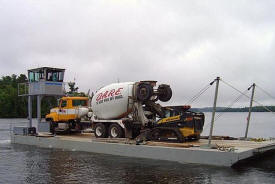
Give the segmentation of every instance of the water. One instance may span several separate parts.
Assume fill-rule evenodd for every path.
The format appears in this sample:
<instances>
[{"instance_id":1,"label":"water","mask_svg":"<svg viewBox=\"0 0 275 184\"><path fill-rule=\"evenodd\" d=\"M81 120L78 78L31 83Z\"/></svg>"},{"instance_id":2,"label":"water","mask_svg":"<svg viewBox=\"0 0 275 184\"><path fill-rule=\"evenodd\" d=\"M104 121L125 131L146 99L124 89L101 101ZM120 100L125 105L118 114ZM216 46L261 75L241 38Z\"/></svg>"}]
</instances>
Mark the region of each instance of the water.
<instances>
[{"instance_id":1,"label":"water","mask_svg":"<svg viewBox=\"0 0 275 184\"><path fill-rule=\"evenodd\" d=\"M229 112L223 113L217 112L215 117L219 117L214 123L214 129L213 134L216 135L226 135L236 137L244 137L247 123L247 119L248 113L238 112ZM251 115L250 125L249 126L248 137L258 137L268 138L272 137L275 138L275 115L274 113L258 112L253 112ZM210 124L211 120L211 113L205 113L206 116L204 129L203 134L204 135L209 135Z\"/></svg>"},{"instance_id":2,"label":"water","mask_svg":"<svg viewBox=\"0 0 275 184\"><path fill-rule=\"evenodd\" d=\"M45 149L23 145L12 145L10 142L10 124L13 126L24 126L23 119L0 119L0 183L138 183L236 183L275 183L275 155L270 155L259 160L255 160L237 168L216 167L191 164L180 164L172 162L144 159L140 159L90 153L78 152L70 152L61 150ZM245 129L246 113L225 113L215 124L214 134L236 136L238 137L243 136ZM254 113L252 118L249 136L254 137L275 137L275 115L268 113ZM206 129L204 133L206 136L209 131L210 114L206 112Z\"/></svg>"}]
</instances>

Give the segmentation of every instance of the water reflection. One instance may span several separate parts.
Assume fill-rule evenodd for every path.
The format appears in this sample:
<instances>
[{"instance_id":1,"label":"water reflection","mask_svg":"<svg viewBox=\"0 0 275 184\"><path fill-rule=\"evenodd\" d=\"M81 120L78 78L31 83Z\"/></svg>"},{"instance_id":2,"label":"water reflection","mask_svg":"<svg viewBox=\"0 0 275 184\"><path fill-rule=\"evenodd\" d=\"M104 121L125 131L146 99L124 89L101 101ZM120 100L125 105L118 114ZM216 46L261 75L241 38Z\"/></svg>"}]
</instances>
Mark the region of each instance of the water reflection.
<instances>
[{"instance_id":1,"label":"water reflection","mask_svg":"<svg viewBox=\"0 0 275 184\"><path fill-rule=\"evenodd\" d=\"M82 152L69 152L58 150L53 151L45 149L34 149L29 146L21 146L21 148L16 147L18 152L21 149L26 150L25 159L21 166L26 168L27 177L25 179L25 183L108 183L186 183L211 183L218 180L217 179L220 175L224 177L225 172L229 175L236 176L233 169L225 168L209 167L197 165L172 163L173 162L157 161L146 159L139 159L120 157L108 155L84 153Z\"/></svg>"}]
</instances>

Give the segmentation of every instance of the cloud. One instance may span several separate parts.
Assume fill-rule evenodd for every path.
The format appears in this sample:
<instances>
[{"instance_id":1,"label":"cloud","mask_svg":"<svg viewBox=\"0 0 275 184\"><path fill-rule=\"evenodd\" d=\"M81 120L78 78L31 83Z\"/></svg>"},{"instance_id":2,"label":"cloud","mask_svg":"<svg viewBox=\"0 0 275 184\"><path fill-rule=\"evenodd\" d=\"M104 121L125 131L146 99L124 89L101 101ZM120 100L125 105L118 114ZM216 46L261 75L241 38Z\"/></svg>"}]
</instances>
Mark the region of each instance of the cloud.
<instances>
[{"instance_id":1,"label":"cloud","mask_svg":"<svg viewBox=\"0 0 275 184\"><path fill-rule=\"evenodd\" d=\"M90 0L75 1L71 0L47 1L21 1L17 0L9 1L1 0L0 5L0 75L25 73L27 69L42 66L50 66L66 68L66 81L75 80L82 91L93 90L116 81L158 80L162 83L169 83L173 90L173 98L170 103L175 104L183 104L203 87L218 76L231 83L239 89L245 89L254 82L260 85L271 93L275 94L275 89L271 83L274 76L274 51L275 47L274 40L275 24L274 1L242 1L238 2L226 1L169 1L143 0L139 1L113 0L96 1ZM238 94L221 84L220 106L229 104ZM209 91L196 102L194 106L212 106L213 91ZM270 98L263 95L258 97L264 104L275 103ZM248 104L246 99L241 105Z\"/></svg>"}]
</instances>

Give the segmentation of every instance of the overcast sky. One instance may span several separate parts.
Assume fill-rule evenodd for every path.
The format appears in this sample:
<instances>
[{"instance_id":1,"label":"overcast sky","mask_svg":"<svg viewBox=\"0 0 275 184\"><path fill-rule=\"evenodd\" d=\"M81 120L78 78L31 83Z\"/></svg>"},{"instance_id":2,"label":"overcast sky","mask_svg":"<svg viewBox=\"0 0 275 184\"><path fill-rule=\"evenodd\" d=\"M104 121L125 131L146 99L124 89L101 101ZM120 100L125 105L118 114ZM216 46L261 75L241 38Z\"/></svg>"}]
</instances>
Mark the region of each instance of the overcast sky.
<instances>
[{"instance_id":1,"label":"overcast sky","mask_svg":"<svg viewBox=\"0 0 275 184\"><path fill-rule=\"evenodd\" d=\"M182 0L52 0L0 0L0 76L15 74L26 73L27 69L45 66L66 68L65 81L71 81L75 80L81 91L94 90L105 85L118 81L156 80L160 83L169 83L173 91L173 97L170 104L184 104L202 88L218 76L242 91L249 87L254 82L275 97L275 87L274 83L275 75L275 0L237 0L195 1ZM228 106L238 95L234 90L221 83L220 93L218 105ZM192 105L197 106L211 106L213 102L214 86ZM275 100L256 89L256 99L266 105L275 104ZM245 106L249 105L249 100L244 97L238 105Z\"/></svg>"}]
</instances>

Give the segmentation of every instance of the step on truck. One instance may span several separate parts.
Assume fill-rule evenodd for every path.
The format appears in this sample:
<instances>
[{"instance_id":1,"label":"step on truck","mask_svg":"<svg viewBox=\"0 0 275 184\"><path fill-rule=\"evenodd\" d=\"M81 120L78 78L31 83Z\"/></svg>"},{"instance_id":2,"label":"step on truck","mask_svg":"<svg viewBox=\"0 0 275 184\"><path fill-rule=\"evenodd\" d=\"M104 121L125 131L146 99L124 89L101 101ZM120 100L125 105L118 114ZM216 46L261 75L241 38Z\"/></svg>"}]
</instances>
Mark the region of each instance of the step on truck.
<instances>
[{"instance_id":1,"label":"step on truck","mask_svg":"<svg viewBox=\"0 0 275 184\"><path fill-rule=\"evenodd\" d=\"M169 85L165 84L162 84L156 87L156 81L141 81L139 82L127 82L110 84L98 90L93 97L91 103L93 113L91 119L93 129L96 137L101 138L111 137L112 138L136 138L137 141L152 140L174 140L178 142L183 142L189 139L199 139L204 126L204 114L189 111L190 106L162 106L155 102L159 101L166 102L170 100L172 96L172 91Z\"/></svg>"}]
</instances>

